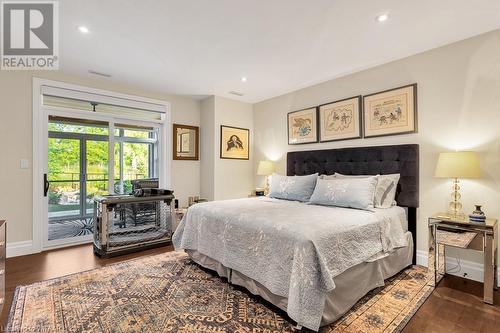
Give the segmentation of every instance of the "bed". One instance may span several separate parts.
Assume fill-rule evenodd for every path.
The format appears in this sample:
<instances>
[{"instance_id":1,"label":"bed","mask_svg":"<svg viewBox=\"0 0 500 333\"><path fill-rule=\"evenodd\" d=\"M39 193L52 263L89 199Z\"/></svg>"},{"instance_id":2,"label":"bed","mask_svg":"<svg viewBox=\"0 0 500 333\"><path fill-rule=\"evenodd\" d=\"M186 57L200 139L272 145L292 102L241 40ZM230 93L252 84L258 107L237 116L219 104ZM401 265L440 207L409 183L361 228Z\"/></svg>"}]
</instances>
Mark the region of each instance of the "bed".
<instances>
[{"instance_id":1,"label":"bed","mask_svg":"<svg viewBox=\"0 0 500 333\"><path fill-rule=\"evenodd\" d=\"M210 202L192 206L181 222L173 238L176 249L184 249L194 261L228 279L231 283L242 286L252 293L260 296L286 312L299 325L315 330L338 319L370 290L384 284L384 280L415 262L416 226L416 210L418 206L418 170L419 152L418 145L384 146L293 152L287 153L287 175L330 174L337 172L346 175L390 174L395 173L401 174L396 195L397 206L389 209L377 209L370 211L312 205L305 203L267 198L251 198Z\"/></svg>"}]
</instances>

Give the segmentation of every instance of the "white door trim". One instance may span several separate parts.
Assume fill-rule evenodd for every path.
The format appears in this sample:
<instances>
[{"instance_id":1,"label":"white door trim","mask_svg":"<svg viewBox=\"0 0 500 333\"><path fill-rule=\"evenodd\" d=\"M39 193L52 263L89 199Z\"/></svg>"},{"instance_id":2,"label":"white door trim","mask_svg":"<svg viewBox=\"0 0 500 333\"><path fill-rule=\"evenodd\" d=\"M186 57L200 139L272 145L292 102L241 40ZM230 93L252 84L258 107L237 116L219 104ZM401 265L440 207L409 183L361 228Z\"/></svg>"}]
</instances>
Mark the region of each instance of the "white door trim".
<instances>
[{"instance_id":1,"label":"white door trim","mask_svg":"<svg viewBox=\"0 0 500 333\"><path fill-rule=\"evenodd\" d=\"M48 232L44 230L44 220L47 216L48 199L43 196L43 174L47 172L47 139L48 131L47 127L48 119L47 112L42 109L42 91L64 92L64 97L79 96L86 96L97 95L104 101L114 104L118 102L124 106L145 106L156 112L161 111L165 116L155 124L160 124L159 157L159 170L160 186L169 188L171 184L171 174L172 146L167 139L172 137L171 114L171 107L170 102L125 94L57 81L42 79L34 77L32 82L33 86L33 170L33 206L32 253L37 253L43 251L43 237ZM82 112L78 115L90 118L99 117L99 114L92 114ZM50 111L65 113L62 109ZM72 111L71 116L76 117L76 113ZM137 121L133 119L125 119L131 121Z\"/></svg>"}]
</instances>

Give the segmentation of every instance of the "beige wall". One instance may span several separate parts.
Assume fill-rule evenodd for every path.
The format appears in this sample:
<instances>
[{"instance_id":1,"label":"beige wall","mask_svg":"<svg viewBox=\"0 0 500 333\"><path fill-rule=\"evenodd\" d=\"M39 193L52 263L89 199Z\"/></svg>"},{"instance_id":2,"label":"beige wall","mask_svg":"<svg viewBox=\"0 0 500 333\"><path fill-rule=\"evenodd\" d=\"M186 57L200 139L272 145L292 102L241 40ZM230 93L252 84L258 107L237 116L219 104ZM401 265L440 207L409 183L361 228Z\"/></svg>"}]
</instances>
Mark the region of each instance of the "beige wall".
<instances>
[{"instance_id":1,"label":"beige wall","mask_svg":"<svg viewBox=\"0 0 500 333\"><path fill-rule=\"evenodd\" d=\"M251 104L241 102L216 96L215 101L216 114L215 112L215 145L216 149L215 168L215 179L216 181L214 195L214 200L220 200L246 197L251 193L253 186L253 153L252 149L253 131L253 110ZM234 126L235 127L246 128L250 130L250 160L220 159L220 125Z\"/></svg>"},{"instance_id":2,"label":"beige wall","mask_svg":"<svg viewBox=\"0 0 500 333\"><path fill-rule=\"evenodd\" d=\"M278 161L278 172L285 173L285 155L287 151L393 144L418 143L421 149L420 172L420 208L418 212L418 250L427 251L427 217L432 213L445 210L450 197L451 182L434 178L433 173L439 152L457 149L477 150L480 154L484 177L480 179L463 181L462 192L465 211L472 212L474 203L483 204L485 212L492 217L500 217L500 30L493 32L344 77L326 82L255 104L254 108L255 162L266 158ZM361 94L367 94L407 84L418 82L418 114L419 132L415 134L295 146L287 146L286 116L288 112ZM263 177L255 177L256 186L263 184ZM471 260L480 261L480 257L462 254Z\"/></svg>"},{"instance_id":3,"label":"beige wall","mask_svg":"<svg viewBox=\"0 0 500 333\"><path fill-rule=\"evenodd\" d=\"M201 122L203 125L200 132L201 144L201 176L200 191L201 197L211 201L214 200L214 194L215 180L214 171L216 154L215 127L215 96L212 96L201 101Z\"/></svg>"},{"instance_id":4,"label":"beige wall","mask_svg":"<svg viewBox=\"0 0 500 333\"><path fill-rule=\"evenodd\" d=\"M172 121L177 124L200 125L200 107L199 102L190 98L138 90L130 86L117 84L107 79L93 79L83 78L56 72L0 71L0 182L2 189L0 193L0 218L8 219L8 242L32 240L32 93L32 80L33 76L109 90L163 100L170 102L172 110ZM172 161L172 186L177 197L186 205L188 196L200 194L200 161ZM24 158L30 161L30 169L20 169L20 161Z\"/></svg>"},{"instance_id":5,"label":"beige wall","mask_svg":"<svg viewBox=\"0 0 500 333\"><path fill-rule=\"evenodd\" d=\"M203 197L209 200L220 200L247 197L251 193L253 186L253 150L250 151L250 160L233 160L220 158L220 126L225 125L250 129L250 146L252 150L253 132L253 109L251 104L246 103L216 96L211 96L201 102L202 108L202 122L206 130L201 134L202 142L202 160L201 171L202 175L201 186L201 192Z\"/></svg>"}]
</instances>

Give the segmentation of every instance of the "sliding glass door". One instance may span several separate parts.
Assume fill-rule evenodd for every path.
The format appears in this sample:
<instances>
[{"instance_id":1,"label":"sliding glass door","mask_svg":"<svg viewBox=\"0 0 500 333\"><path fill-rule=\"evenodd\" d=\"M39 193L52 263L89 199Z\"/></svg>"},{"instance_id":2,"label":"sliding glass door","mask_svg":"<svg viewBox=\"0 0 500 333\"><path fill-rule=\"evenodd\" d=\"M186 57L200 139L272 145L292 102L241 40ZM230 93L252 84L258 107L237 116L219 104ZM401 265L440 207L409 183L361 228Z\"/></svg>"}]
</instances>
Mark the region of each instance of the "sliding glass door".
<instances>
[{"instance_id":1,"label":"sliding glass door","mask_svg":"<svg viewBox=\"0 0 500 333\"><path fill-rule=\"evenodd\" d=\"M49 221L48 240L50 241L79 235L79 232L72 226L86 222L79 219L82 215L81 202L82 191L81 148L81 144L79 139L49 137L48 144L49 149L48 160L49 164L48 169L48 215Z\"/></svg>"},{"instance_id":2,"label":"sliding glass door","mask_svg":"<svg viewBox=\"0 0 500 333\"><path fill-rule=\"evenodd\" d=\"M117 193L128 194L132 192L132 180L157 177L158 131L155 127L140 127L129 124L117 124L113 122L95 121L65 117L49 116L48 131L48 151L47 155L48 171L46 178L46 194L48 198L48 219L45 246L51 247L88 242L92 240L93 218L93 200L95 196Z\"/></svg>"}]
</instances>

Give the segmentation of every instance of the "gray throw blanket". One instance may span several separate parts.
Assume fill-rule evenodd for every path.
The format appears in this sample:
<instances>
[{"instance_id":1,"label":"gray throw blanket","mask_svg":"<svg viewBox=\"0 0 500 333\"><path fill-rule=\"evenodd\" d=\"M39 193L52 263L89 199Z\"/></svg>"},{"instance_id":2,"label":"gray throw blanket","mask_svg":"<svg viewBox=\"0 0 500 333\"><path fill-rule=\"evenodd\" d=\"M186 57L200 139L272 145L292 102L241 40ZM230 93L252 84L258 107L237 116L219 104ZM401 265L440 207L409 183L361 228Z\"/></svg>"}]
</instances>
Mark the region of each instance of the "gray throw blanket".
<instances>
[{"instance_id":1,"label":"gray throw blanket","mask_svg":"<svg viewBox=\"0 0 500 333\"><path fill-rule=\"evenodd\" d=\"M287 312L289 316L303 326L318 331L323 313L326 294L335 288L334 277L357 264L383 256L396 247L405 246L406 242L400 222L394 223L383 215L372 212L352 209L311 205L290 201L271 199L264 197L210 202L197 204L189 208L173 237L173 242L176 249L186 249L195 250L220 262L225 266L238 271L260 283L273 293L288 299Z\"/></svg>"}]
</instances>

